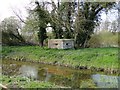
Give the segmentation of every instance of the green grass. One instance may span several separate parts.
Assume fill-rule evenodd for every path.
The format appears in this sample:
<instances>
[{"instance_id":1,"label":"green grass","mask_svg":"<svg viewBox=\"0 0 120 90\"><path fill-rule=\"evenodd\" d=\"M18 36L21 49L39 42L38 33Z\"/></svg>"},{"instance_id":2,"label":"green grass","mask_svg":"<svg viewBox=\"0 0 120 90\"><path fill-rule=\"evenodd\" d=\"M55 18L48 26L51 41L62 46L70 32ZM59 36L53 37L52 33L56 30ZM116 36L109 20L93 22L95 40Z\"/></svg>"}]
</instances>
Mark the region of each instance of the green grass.
<instances>
[{"instance_id":1,"label":"green grass","mask_svg":"<svg viewBox=\"0 0 120 90\"><path fill-rule=\"evenodd\" d=\"M89 48L74 50L60 50L54 49L42 48L38 46L3 46L2 49L2 56L5 57L10 57L15 59L18 58L25 58L27 60L39 61L48 62L52 62L52 63L56 62L62 64L67 64L73 66L73 67L78 66L86 66L90 67L93 66L97 68L108 68L117 69L118 67L118 48Z\"/></svg>"},{"instance_id":2,"label":"green grass","mask_svg":"<svg viewBox=\"0 0 120 90\"><path fill-rule=\"evenodd\" d=\"M2 82L2 84L9 88L60 88L60 86L58 86L49 82L45 82L41 81L33 80L26 77L14 76L9 77L9 76L2 75L2 77L0 74L0 82Z\"/></svg>"}]
</instances>

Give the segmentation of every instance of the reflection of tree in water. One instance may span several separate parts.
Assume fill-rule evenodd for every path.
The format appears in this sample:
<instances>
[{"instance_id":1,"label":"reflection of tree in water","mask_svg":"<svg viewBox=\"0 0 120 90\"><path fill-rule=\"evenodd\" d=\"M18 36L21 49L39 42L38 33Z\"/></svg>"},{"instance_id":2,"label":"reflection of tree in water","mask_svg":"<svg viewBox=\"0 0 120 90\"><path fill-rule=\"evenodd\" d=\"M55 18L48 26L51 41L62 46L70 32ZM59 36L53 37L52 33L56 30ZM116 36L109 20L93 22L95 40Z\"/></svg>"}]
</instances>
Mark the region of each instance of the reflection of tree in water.
<instances>
[{"instance_id":1,"label":"reflection of tree in water","mask_svg":"<svg viewBox=\"0 0 120 90\"><path fill-rule=\"evenodd\" d=\"M14 75L18 75L20 73L18 72L20 67L21 67L21 65L17 65L12 63L8 64L4 64L3 62L2 67L2 74L5 75L10 75L10 76Z\"/></svg>"},{"instance_id":2,"label":"reflection of tree in water","mask_svg":"<svg viewBox=\"0 0 120 90\"><path fill-rule=\"evenodd\" d=\"M2 74L4 75L8 75L12 76L15 75L19 75L31 78L37 79L38 72L36 67L29 65L21 63L23 62L18 62L6 60L4 62L3 60L2 67Z\"/></svg>"},{"instance_id":3,"label":"reflection of tree in water","mask_svg":"<svg viewBox=\"0 0 120 90\"><path fill-rule=\"evenodd\" d=\"M80 84L83 80L90 79L90 74L87 74L75 72L75 73L72 74L68 76L60 75L52 74L54 73L50 74L50 76L49 81L52 82L53 82L57 85L69 87L75 88L80 87ZM48 75L49 75L49 74L48 73Z\"/></svg>"},{"instance_id":4,"label":"reflection of tree in water","mask_svg":"<svg viewBox=\"0 0 120 90\"><path fill-rule=\"evenodd\" d=\"M57 74L54 72L49 72L49 71L46 67L45 69L41 68L40 69L39 71L38 69L38 75L40 80L45 81L47 81L55 83L57 85L63 86L77 88L75 87L80 87L80 83L84 80L89 79L91 78L91 74L89 74L81 72L74 72L68 75Z\"/></svg>"},{"instance_id":5,"label":"reflection of tree in water","mask_svg":"<svg viewBox=\"0 0 120 90\"><path fill-rule=\"evenodd\" d=\"M43 69L45 68L40 68L38 71L38 76L39 80L45 81L49 81L50 77L51 79L51 74L49 73L47 68Z\"/></svg>"},{"instance_id":6,"label":"reflection of tree in water","mask_svg":"<svg viewBox=\"0 0 120 90\"><path fill-rule=\"evenodd\" d=\"M78 73L76 72L72 74L71 81L71 87L74 88L79 88L80 87L80 83L85 80L90 79L91 75L90 74L82 73Z\"/></svg>"},{"instance_id":7,"label":"reflection of tree in water","mask_svg":"<svg viewBox=\"0 0 120 90\"><path fill-rule=\"evenodd\" d=\"M39 80L44 81L46 76L46 70L41 68L38 70L38 78Z\"/></svg>"},{"instance_id":8,"label":"reflection of tree in water","mask_svg":"<svg viewBox=\"0 0 120 90\"><path fill-rule=\"evenodd\" d=\"M105 85L109 84L109 85L111 88L110 83L111 84L110 80L114 79L117 80L117 78L115 77L112 78L111 76L109 77L108 75L104 76L106 75L92 75L93 74L93 73L85 71L80 70L76 71L77 70L63 69L57 69L54 67L47 67L40 65L40 67L37 66L37 67L32 64L32 65L28 63L15 62L6 60L7 61L3 61L1 66L2 68L2 72L4 75L8 75L12 76L13 75L19 75L26 76L31 78L40 80L41 81L51 82L56 84L56 85L68 87L77 88L83 87L87 85L89 87L91 84L91 82L93 86L94 82L98 85L98 84L104 86L103 84L106 83ZM116 87L117 84L114 82L113 81L113 85ZM113 79L108 79L111 78ZM119 80L120 82L120 77ZM99 80L101 79L102 81ZM91 74L92 76L91 78ZM101 87L100 85L99 87ZM100 83L102 84L99 84Z\"/></svg>"},{"instance_id":9,"label":"reflection of tree in water","mask_svg":"<svg viewBox=\"0 0 120 90\"><path fill-rule=\"evenodd\" d=\"M0 64L0 77L2 74L2 64Z\"/></svg>"},{"instance_id":10,"label":"reflection of tree in water","mask_svg":"<svg viewBox=\"0 0 120 90\"><path fill-rule=\"evenodd\" d=\"M28 77L34 79L38 79L38 69L36 67L28 65L23 65L19 68L19 72L20 72L22 76Z\"/></svg>"}]
</instances>

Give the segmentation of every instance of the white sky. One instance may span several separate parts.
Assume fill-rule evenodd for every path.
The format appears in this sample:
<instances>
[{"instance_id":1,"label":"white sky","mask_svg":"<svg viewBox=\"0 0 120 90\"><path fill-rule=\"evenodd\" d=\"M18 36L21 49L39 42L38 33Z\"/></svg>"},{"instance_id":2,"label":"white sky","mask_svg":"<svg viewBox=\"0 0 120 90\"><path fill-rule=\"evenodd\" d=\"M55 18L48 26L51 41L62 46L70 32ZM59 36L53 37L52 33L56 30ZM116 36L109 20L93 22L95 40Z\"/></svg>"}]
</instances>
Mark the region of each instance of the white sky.
<instances>
[{"instance_id":1,"label":"white sky","mask_svg":"<svg viewBox=\"0 0 120 90\"><path fill-rule=\"evenodd\" d=\"M12 10L12 9L16 11L17 12L19 12L19 9L21 12L22 10L21 15L25 15L26 17L27 14L25 8L28 4L29 6L30 0L0 0L0 20L1 22L4 18L15 15Z\"/></svg>"},{"instance_id":2,"label":"white sky","mask_svg":"<svg viewBox=\"0 0 120 90\"><path fill-rule=\"evenodd\" d=\"M0 0L0 20L1 22L4 18L12 16L16 16L15 15L12 10L12 9L17 12L19 13L19 9L21 12L20 13L23 18L25 18L26 15L27 17L27 13L25 7L26 7L31 4L30 3L31 1L35 1L33 0ZM111 20L116 18L117 17L113 15L116 15L113 13L109 13L111 14L106 17L105 13L104 15L103 13L102 18L104 21L106 18ZM39 0L41 1L43 0Z\"/></svg>"}]
</instances>

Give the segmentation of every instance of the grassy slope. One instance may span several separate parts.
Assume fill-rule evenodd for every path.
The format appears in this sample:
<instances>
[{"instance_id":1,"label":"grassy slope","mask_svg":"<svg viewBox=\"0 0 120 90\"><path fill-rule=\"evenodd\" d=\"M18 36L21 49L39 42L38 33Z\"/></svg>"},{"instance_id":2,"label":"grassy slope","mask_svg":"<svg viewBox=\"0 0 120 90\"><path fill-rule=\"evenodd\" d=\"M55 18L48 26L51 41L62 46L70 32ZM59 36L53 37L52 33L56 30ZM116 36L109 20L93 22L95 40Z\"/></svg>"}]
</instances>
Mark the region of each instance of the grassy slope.
<instances>
[{"instance_id":1,"label":"grassy slope","mask_svg":"<svg viewBox=\"0 0 120 90\"><path fill-rule=\"evenodd\" d=\"M47 62L53 62L51 63L56 62L62 64L68 64L74 66L86 66L90 67L93 66L99 68L99 67L104 68L118 68L118 48L90 48L74 50L59 50L55 49L41 48L38 46L15 46L7 47L9 46L5 46L3 47L2 48L2 53L3 57L4 57L8 56L6 57L17 58L24 58L28 60L42 61Z\"/></svg>"},{"instance_id":2,"label":"grassy slope","mask_svg":"<svg viewBox=\"0 0 120 90\"><path fill-rule=\"evenodd\" d=\"M12 77L3 75L1 76L0 74L0 82L2 82L2 85L6 86L8 89L9 90L9 89L12 90L9 88L29 88L29 90L33 90L33 88L47 88L45 89L50 88L65 88L70 89L68 88L74 87L74 83L73 86L69 87L56 85L54 83L42 81L34 80L26 77L14 76L10 76ZM91 79L87 79L87 81L80 81L82 82L77 85L81 84L80 85L79 89L80 88L97 88L94 83ZM1 90L1 86L0 89Z\"/></svg>"},{"instance_id":3,"label":"grassy slope","mask_svg":"<svg viewBox=\"0 0 120 90\"><path fill-rule=\"evenodd\" d=\"M58 86L49 82L46 82L34 80L28 78L16 76L12 76L12 77L2 75L2 77L0 74L0 81L1 81L3 85L7 86L9 88L60 88L60 86Z\"/></svg>"}]
</instances>

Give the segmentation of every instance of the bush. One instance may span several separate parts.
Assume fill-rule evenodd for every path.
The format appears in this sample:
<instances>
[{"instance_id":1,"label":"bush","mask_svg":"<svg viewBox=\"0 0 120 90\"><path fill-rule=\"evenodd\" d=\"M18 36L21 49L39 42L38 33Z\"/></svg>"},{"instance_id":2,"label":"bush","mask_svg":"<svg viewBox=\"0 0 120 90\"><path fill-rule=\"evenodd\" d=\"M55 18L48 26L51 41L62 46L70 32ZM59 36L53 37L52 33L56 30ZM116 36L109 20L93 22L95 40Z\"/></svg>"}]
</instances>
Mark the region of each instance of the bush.
<instances>
[{"instance_id":1,"label":"bush","mask_svg":"<svg viewBox=\"0 0 120 90\"><path fill-rule=\"evenodd\" d=\"M91 47L119 47L120 45L120 40L118 38L118 33L116 32L114 33L106 31L101 31L101 32L93 34L91 37L91 38L88 42L88 46Z\"/></svg>"}]
</instances>

